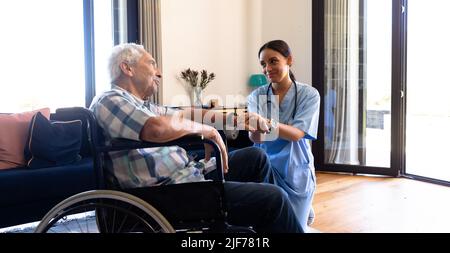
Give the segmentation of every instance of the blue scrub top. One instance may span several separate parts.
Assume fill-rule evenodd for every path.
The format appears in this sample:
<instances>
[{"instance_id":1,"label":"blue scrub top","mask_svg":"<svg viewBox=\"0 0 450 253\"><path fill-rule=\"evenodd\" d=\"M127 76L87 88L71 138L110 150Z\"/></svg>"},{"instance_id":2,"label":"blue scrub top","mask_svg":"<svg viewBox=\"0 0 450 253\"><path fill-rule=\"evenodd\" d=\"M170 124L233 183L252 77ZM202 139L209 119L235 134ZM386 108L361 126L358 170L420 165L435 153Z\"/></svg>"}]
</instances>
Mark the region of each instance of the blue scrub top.
<instances>
[{"instance_id":1,"label":"blue scrub top","mask_svg":"<svg viewBox=\"0 0 450 253\"><path fill-rule=\"evenodd\" d=\"M266 118L269 117L267 111L269 106L272 108L270 118L277 119L281 123L293 126L301 130L305 133L305 137L297 141L289 141L278 138L274 140L254 145L265 150L269 157L271 162L274 175L274 184L278 185L286 191L302 224L306 222L307 214L309 210L315 188L314 160L311 149L310 140L317 139L317 133L319 117L320 95L316 89L308 85L297 82L297 101L295 101L295 88L292 84L279 107L271 88L268 92L268 85L263 86L253 91L248 98L248 108L249 112L255 112ZM297 103L296 113L292 118L294 111L294 103ZM269 103L267 97L267 93L271 98Z\"/></svg>"}]
</instances>

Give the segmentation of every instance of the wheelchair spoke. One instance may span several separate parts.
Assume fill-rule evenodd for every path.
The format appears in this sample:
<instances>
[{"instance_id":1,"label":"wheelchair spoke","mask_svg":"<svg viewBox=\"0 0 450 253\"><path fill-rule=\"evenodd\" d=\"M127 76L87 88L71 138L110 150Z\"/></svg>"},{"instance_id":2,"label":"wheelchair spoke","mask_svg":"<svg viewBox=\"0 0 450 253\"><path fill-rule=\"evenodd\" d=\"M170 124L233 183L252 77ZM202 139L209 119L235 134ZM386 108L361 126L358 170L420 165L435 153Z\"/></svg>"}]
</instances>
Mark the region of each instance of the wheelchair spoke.
<instances>
[{"instance_id":1,"label":"wheelchair spoke","mask_svg":"<svg viewBox=\"0 0 450 253\"><path fill-rule=\"evenodd\" d=\"M114 233L131 232L148 232L152 233L165 232L174 232L173 228L159 212L147 203L140 199L129 194L114 191L102 190L81 193L65 200L56 206L45 216L36 229L36 232L52 232L56 233L61 232L89 232ZM91 227L90 222L97 222L97 231Z\"/></svg>"},{"instance_id":2,"label":"wheelchair spoke","mask_svg":"<svg viewBox=\"0 0 450 253\"><path fill-rule=\"evenodd\" d=\"M125 225L125 221L127 220L128 214L124 217L126 218L123 218L118 230L116 231L120 233L121 232L124 225Z\"/></svg>"}]
</instances>

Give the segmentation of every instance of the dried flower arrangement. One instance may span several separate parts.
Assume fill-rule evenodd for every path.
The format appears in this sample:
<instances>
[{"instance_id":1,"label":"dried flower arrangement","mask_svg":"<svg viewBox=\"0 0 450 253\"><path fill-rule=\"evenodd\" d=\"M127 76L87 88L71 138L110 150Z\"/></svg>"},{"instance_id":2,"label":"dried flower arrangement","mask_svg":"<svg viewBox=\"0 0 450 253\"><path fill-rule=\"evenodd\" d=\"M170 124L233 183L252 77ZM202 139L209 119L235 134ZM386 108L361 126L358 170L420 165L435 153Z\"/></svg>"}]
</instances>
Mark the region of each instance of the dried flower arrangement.
<instances>
[{"instance_id":1,"label":"dried flower arrangement","mask_svg":"<svg viewBox=\"0 0 450 253\"><path fill-rule=\"evenodd\" d=\"M215 79L215 74L213 73L207 74L209 73L205 70L200 71L200 83L199 80L199 72L195 70L192 70L189 68L181 72L181 78L187 82L194 88L199 86L202 90L205 89L209 82L210 82Z\"/></svg>"}]
</instances>

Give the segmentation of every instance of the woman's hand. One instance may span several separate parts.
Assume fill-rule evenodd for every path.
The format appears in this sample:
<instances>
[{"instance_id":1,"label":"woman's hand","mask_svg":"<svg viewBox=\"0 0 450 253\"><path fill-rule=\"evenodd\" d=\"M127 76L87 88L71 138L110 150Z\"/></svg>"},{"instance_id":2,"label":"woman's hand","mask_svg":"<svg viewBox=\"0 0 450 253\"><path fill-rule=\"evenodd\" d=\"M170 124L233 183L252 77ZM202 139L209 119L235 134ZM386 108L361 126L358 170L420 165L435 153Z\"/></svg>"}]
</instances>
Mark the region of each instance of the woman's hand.
<instances>
[{"instance_id":1,"label":"woman's hand","mask_svg":"<svg viewBox=\"0 0 450 253\"><path fill-rule=\"evenodd\" d=\"M245 113L243 117L238 117L238 127L242 128L252 133L258 133L262 134L269 133L270 129L267 121L268 120L256 113Z\"/></svg>"}]
</instances>

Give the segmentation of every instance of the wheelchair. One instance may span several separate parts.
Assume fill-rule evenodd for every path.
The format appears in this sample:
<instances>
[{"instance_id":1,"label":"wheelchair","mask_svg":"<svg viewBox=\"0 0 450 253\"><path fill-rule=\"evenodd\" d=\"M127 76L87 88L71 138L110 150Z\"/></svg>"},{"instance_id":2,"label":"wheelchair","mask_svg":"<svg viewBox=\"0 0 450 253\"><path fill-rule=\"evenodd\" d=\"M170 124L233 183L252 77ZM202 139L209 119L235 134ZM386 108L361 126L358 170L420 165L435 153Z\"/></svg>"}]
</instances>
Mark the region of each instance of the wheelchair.
<instances>
[{"instance_id":1,"label":"wheelchair","mask_svg":"<svg viewBox=\"0 0 450 253\"><path fill-rule=\"evenodd\" d=\"M179 233L193 232L210 233L224 233L228 232L239 233L254 233L251 227L241 227L228 224L223 182L224 178L221 166L221 157L218 145L212 141L198 136L186 136L176 140L165 143L140 142L127 140L115 140L109 146L104 144L102 131L98 126L94 115L89 109L79 107L63 108L57 110L58 119L63 120L81 119L86 129L93 158L97 189L80 193L65 199L50 210L42 219L34 232L41 233ZM168 184L166 179L151 187L120 189L104 173L105 156L108 152L113 151L164 146L179 146L188 150L197 150L203 148L205 142L213 146L217 166L216 171L218 180L176 184Z\"/></svg>"}]
</instances>

